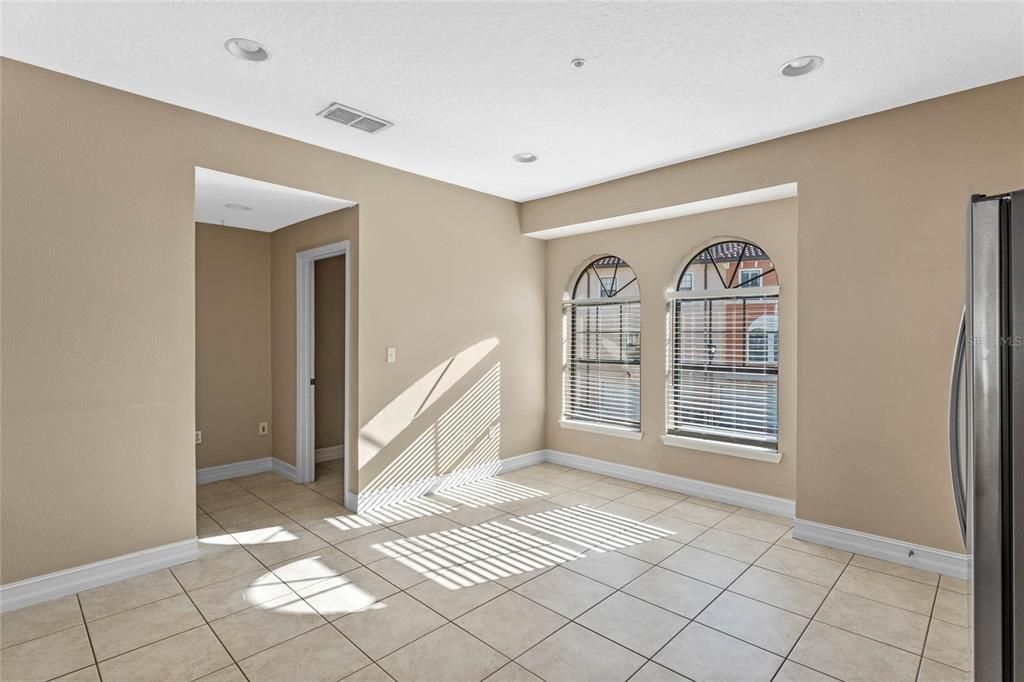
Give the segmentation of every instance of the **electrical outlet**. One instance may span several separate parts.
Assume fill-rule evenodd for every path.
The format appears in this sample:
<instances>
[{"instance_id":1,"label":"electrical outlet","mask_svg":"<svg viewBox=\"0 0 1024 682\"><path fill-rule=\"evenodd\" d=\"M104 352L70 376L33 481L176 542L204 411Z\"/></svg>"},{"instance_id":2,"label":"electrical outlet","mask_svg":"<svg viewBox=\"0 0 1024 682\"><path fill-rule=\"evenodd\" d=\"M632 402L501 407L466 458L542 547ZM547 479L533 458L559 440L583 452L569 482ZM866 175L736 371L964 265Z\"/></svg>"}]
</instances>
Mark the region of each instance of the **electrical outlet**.
<instances>
[{"instance_id":1,"label":"electrical outlet","mask_svg":"<svg viewBox=\"0 0 1024 682\"><path fill-rule=\"evenodd\" d=\"M197 445L202 443L202 431L200 430L196 430L195 433L195 444L198 444Z\"/></svg>"},{"instance_id":2,"label":"electrical outlet","mask_svg":"<svg viewBox=\"0 0 1024 682\"><path fill-rule=\"evenodd\" d=\"M258 435L264 436L268 434L269 430L269 423L265 421L258 423Z\"/></svg>"},{"instance_id":3,"label":"electrical outlet","mask_svg":"<svg viewBox=\"0 0 1024 682\"><path fill-rule=\"evenodd\" d=\"M396 361L396 347L387 347L387 364L394 364Z\"/></svg>"}]
</instances>

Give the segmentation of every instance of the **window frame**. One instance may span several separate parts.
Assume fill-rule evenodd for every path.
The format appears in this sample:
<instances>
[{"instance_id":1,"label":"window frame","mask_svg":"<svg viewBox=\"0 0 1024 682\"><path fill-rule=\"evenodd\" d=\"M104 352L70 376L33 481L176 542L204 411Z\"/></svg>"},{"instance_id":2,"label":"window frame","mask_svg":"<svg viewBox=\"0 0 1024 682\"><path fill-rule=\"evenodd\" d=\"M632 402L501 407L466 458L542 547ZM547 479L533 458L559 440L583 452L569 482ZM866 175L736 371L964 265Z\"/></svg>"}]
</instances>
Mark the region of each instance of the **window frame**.
<instances>
[{"instance_id":1,"label":"window frame","mask_svg":"<svg viewBox=\"0 0 1024 682\"><path fill-rule=\"evenodd\" d=\"M675 281L675 288L666 292L668 308L668 337L666 347L666 378L665 431L661 441L668 445L773 462L781 461L779 393L781 372L781 352L779 319L781 299L779 285L762 286L766 276L777 272L773 262L763 249L744 239L726 238L716 241L700 249L686 261ZM679 360L684 342L680 325L681 301L705 301L706 306L713 306L713 301L722 299L753 300L759 305L774 299L774 311L755 318L743 332L742 362L723 365L714 371L735 374L729 370L741 365L751 365L751 378L758 376L773 377L765 380L774 383L774 394L766 398L774 410L774 415L765 417L765 424L774 426L774 437L761 438L752 431L742 434L728 433L728 428L717 431L713 428L685 427L678 423L677 394L682 383L681 373L687 369ZM691 283L697 276L690 268L706 253L709 258L702 264L717 271L725 288L697 290L682 287L688 275ZM743 245L736 259L735 275L727 283L713 254L715 247L731 242ZM764 339L765 360L750 360L750 334L757 331L753 326L769 315L775 318L775 329L771 330L768 320L760 324ZM750 247L760 252L758 260L767 261L767 267L740 268ZM709 318L702 327L706 333L714 333L711 320L712 308L707 307ZM710 360L700 364L706 368L711 367ZM753 273L753 277L742 279L747 272ZM751 286L750 281L759 283Z\"/></svg>"},{"instance_id":2,"label":"window frame","mask_svg":"<svg viewBox=\"0 0 1024 682\"><path fill-rule=\"evenodd\" d=\"M642 362L641 300L638 277L625 260L616 256L604 255L589 260L572 280L563 302L563 349L562 400L559 424L564 428L634 439L642 438L641 382ZM573 409L573 397L580 375L576 369L581 362L591 364L599 368L603 365L621 365L625 368L632 368L635 373L635 408L633 390L626 384L626 412L636 414L635 421L596 418ZM581 311L600 306L616 306L619 310L619 324L617 349L619 360L602 360L600 348L594 359L580 361L578 354L578 334L595 335L599 340L604 331L578 331ZM578 296L583 279L588 276L589 271L601 286L595 298L589 290ZM614 259L615 273L603 276L597 270L598 264L608 259ZM620 294L635 284L637 295ZM635 327L625 324L626 320L635 316ZM619 287L620 278L628 280L624 286ZM608 291L607 282L612 282L614 288ZM628 273L624 277L619 268L624 268ZM633 376L629 374L628 378L632 384Z\"/></svg>"},{"instance_id":3,"label":"window frame","mask_svg":"<svg viewBox=\"0 0 1024 682\"><path fill-rule=\"evenodd\" d=\"M765 314L753 321L744 333L745 341L744 351L746 364L779 364L779 342L778 315ZM765 338L763 350L764 359L751 359L751 350L750 338L755 332L760 332ZM758 325L761 320L768 317L775 317L775 329L765 328L770 324L767 320L763 326Z\"/></svg>"},{"instance_id":4,"label":"window frame","mask_svg":"<svg viewBox=\"0 0 1024 682\"><path fill-rule=\"evenodd\" d=\"M755 282L763 277L765 271L760 267L753 267L745 268L739 267L738 280L737 288L754 288L751 284L751 282ZM752 278L745 280L744 275L748 273L755 273Z\"/></svg>"},{"instance_id":5,"label":"window frame","mask_svg":"<svg viewBox=\"0 0 1024 682\"><path fill-rule=\"evenodd\" d=\"M609 277L598 276L603 291L608 292L618 292L618 275L613 275ZM606 297L614 297L614 293L609 296Z\"/></svg>"}]
</instances>

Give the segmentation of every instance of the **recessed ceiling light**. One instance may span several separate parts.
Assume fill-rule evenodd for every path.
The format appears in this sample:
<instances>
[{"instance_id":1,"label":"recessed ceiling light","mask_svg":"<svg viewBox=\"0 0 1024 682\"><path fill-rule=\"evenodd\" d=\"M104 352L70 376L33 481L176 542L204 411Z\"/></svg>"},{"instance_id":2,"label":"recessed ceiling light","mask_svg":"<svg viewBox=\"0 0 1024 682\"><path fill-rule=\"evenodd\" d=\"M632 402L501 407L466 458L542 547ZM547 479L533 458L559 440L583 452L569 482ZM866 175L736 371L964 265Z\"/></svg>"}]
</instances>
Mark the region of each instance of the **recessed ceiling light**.
<instances>
[{"instance_id":1,"label":"recessed ceiling light","mask_svg":"<svg viewBox=\"0 0 1024 682\"><path fill-rule=\"evenodd\" d=\"M537 154L529 153L517 153L512 157L514 161L521 163L532 163L538 160Z\"/></svg>"},{"instance_id":2,"label":"recessed ceiling light","mask_svg":"<svg viewBox=\"0 0 1024 682\"><path fill-rule=\"evenodd\" d=\"M247 211L252 210L252 207L243 204L235 203L226 203L223 207L233 210L243 211Z\"/></svg>"},{"instance_id":3,"label":"recessed ceiling light","mask_svg":"<svg viewBox=\"0 0 1024 682\"><path fill-rule=\"evenodd\" d=\"M571 66L577 69L580 69L584 67L586 63L586 59L579 57L573 58L570 62Z\"/></svg>"},{"instance_id":4,"label":"recessed ceiling light","mask_svg":"<svg viewBox=\"0 0 1024 682\"><path fill-rule=\"evenodd\" d=\"M253 61L264 61L269 57L269 53L264 46L257 42L246 38L233 38L226 41L224 45L226 50L234 56L244 60Z\"/></svg>"},{"instance_id":5,"label":"recessed ceiling light","mask_svg":"<svg viewBox=\"0 0 1024 682\"><path fill-rule=\"evenodd\" d=\"M805 75L818 69L823 63L823 58L815 55L807 55L792 60L783 65L780 70L783 75L789 77L796 77Z\"/></svg>"}]
</instances>

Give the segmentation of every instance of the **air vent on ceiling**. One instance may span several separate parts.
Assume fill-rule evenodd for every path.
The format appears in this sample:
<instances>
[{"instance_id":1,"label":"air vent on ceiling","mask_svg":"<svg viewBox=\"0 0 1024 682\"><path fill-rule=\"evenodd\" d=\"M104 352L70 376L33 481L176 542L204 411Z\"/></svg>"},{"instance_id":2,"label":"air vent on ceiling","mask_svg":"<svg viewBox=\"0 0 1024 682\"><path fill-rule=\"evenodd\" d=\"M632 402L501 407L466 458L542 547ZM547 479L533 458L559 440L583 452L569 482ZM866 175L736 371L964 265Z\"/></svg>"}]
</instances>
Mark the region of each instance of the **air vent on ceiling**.
<instances>
[{"instance_id":1,"label":"air vent on ceiling","mask_svg":"<svg viewBox=\"0 0 1024 682\"><path fill-rule=\"evenodd\" d=\"M326 108L318 113L318 116L373 134L391 126L391 122L365 113L347 106L334 102Z\"/></svg>"}]
</instances>

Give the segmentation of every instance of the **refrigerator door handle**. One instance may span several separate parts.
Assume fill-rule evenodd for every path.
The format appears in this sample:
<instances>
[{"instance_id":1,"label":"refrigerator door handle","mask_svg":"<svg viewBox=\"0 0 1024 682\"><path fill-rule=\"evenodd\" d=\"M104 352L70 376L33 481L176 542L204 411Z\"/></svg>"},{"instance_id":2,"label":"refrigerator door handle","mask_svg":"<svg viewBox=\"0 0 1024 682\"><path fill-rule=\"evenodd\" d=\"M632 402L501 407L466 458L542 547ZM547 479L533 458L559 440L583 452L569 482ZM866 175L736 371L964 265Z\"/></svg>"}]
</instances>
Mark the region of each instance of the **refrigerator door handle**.
<instances>
[{"instance_id":1,"label":"refrigerator door handle","mask_svg":"<svg viewBox=\"0 0 1024 682\"><path fill-rule=\"evenodd\" d=\"M962 314L956 343L952 373L949 408L949 452L955 504L962 537L966 546L967 538L966 515L966 493L961 466L960 428L961 394L964 371L964 358L966 338L966 308Z\"/></svg>"}]
</instances>

